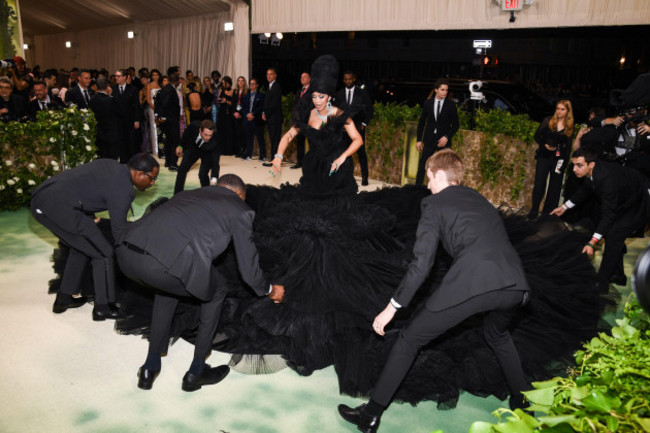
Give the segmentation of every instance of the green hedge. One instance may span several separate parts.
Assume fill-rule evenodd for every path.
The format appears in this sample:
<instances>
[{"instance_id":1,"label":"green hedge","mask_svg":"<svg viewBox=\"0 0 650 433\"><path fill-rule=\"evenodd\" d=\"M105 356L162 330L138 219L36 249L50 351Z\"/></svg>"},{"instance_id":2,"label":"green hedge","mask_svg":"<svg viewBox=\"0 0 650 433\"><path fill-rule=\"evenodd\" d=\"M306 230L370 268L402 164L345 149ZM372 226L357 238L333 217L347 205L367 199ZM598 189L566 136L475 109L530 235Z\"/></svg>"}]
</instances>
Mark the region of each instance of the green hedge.
<instances>
[{"instance_id":1,"label":"green hedge","mask_svg":"<svg viewBox=\"0 0 650 433\"><path fill-rule=\"evenodd\" d=\"M2 157L2 165L0 169L0 210L14 210L29 204L31 190L36 186L59 171L91 161L96 155L95 138L96 121L91 111L85 109L68 108L58 111L40 111L36 121L21 123L16 122L0 123L0 146Z\"/></svg>"}]
</instances>

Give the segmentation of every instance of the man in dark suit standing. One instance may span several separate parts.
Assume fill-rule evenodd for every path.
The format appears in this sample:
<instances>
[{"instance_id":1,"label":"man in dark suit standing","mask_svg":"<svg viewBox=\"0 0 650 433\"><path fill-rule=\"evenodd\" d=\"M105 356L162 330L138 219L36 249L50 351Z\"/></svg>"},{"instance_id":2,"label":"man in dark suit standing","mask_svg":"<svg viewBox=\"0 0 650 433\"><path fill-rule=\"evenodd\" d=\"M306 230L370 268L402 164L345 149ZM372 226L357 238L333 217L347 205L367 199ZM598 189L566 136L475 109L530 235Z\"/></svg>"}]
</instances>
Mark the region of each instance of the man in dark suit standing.
<instances>
[{"instance_id":1,"label":"man in dark suit standing","mask_svg":"<svg viewBox=\"0 0 650 433\"><path fill-rule=\"evenodd\" d=\"M82 70L77 77L77 85L70 88L65 95L65 103L69 105L74 103L79 109L84 108L89 108L90 98L94 95L94 91L90 88L91 80L90 70Z\"/></svg>"},{"instance_id":2,"label":"man in dark suit standing","mask_svg":"<svg viewBox=\"0 0 650 433\"><path fill-rule=\"evenodd\" d=\"M267 124L267 128L271 145L271 155L275 155L282 135L283 114L282 109L282 91L280 85L277 81L277 71L273 68L268 68L266 76L270 86L265 94L263 107L262 118ZM263 166L272 166L271 162L264 162ZM274 156L269 158L273 159Z\"/></svg>"},{"instance_id":3,"label":"man in dark suit standing","mask_svg":"<svg viewBox=\"0 0 650 433\"><path fill-rule=\"evenodd\" d=\"M201 163L198 176L202 187L210 185L210 179L208 173L211 171L214 183L216 183L219 172L220 151L216 148L218 143L217 138L214 134L215 126L212 120L207 120L192 122L184 132L181 143L177 148L176 155L183 158L178 170L174 190L174 195L183 191L187 174L195 162L201 158Z\"/></svg>"},{"instance_id":4,"label":"man in dark suit standing","mask_svg":"<svg viewBox=\"0 0 650 433\"><path fill-rule=\"evenodd\" d=\"M417 132L417 150L421 153L416 178L416 185L421 185L425 176L425 164L429 157L440 149L451 148L452 139L459 127L459 121L455 103L447 98L449 87L448 81L444 79L438 79L434 85L434 89L435 97L424 102L421 116L419 120Z\"/></svg>"},{"instance_id":5,"label":"man in dark suit standing","mask_svg":"<svg viewBox=\"0 0 650 433\"><path fill-rule=\"evenodd\" d=\"M159 164L150 154L136 154L125 166L111 159L100 159L61 173L48 179L32 191L31 212L35 219L59 237L62 242L71 249L62 278L61 286L53 306L53 313L63 313L69 308L77 308L85 303L85 298L73 298L79 291L82 276L89 259L92 263L95 303L92 313L93 320L99 321L121 317L121 312L115 305L115 285L113 254L113 245L98 228L94 220L96 212L108 211L114 240L118 240L127 224L127 214L135 197L133 186L142 191L154 184L159 171Z\"/></svg>"},{"instance_id":6,"label":"man in dark suit standing","mask_svg":"<svg viewBox=\"0 0 650 433\"><path fill-rule=\"evenodd\" d=\"M301 84L301 88L297 91L295 97L294 108L305 98L311 98L310 84L311 80L311 75L307 72L303 72L300 77ZM302 168L302 163L305 152L305 143L306 139L303 133L298 133L294 139L296 144L297 158L297 163L289 168L294 169Z\"/></svg>"},{"instance_id":7,"label":"man in dark suit standing","mask_svg":"<svg viewBox=\"0 0 650 433\"><path fill-rule=\"evenodd\" d=\"M142 108L139 103L138 88L133 84L127 84L127 74L126 70L122 69L115 72L117 84L112 87L112 97L117 108L120 130L120 162L125 163L129 160L131 156L140 151L141 136L140 125L142 118Z\"/></svg>"},{"instance_id":8,"label":"man in dark suit standing","mask_svg":"<svg viewBox=\"0 0 650 433\"><path fill-rule=\"evenodd\" d=\"M572 154L573 170L577 177L584 179L582 185L567 202L550 213L561 217L566 210L583 203L594 194L600 201L600 218L591 239L581 251L592 257L596 246L602 238L606 238L606 244L597 277L598 291L608 293L610 283L625 285L627 280L623 267L623 257L626 252L625 240L638 230L644 228L650 216L650 186L647 179L638 171L610 162L597 159L596 151L589 148L580 148Z\"/></svg>"},{"instance_id":9,"label":"man in dark suit standing","mask_svg":"<svg viewBox=\"0 0 650 433\"><path fill-rule=\"evenodd\" d=\"M422 347L466 319L478 313L484 313L483 322L484 337L496 356L511 394L511 407L523 406L523 392L527 387L520 360L508 329L511 320L516 310L527 298L529 290L520 258L510 242L501 218L495 208L475 190L459 185L464 172L463 163L455 152L449 149L438 152L426 162L428 187L433 194L423 199L421 205L421 216L418 226L413 258L406 273L386 308L374 319L373 328L378 335L385 335L385 328L392 319L398 309L409 304L432 268L439 242L453 259L453 264L438 287L415 315L407 327L401 331L375 386L369 403L353 408L339 404L339 412L346 421L356 424L361 431L369 433L377 431L382 413L386 409Z\"/></svg>"},{"instance_id":10,"label":"man in dark suit standing","mask_svg":"<svg viewBox=\"0 0 650 433\"><path fill-rule=\"evenodd\" d=\"M259 159L264 160L266 156L266 150L264 140L264 124L261 116L264 102L264 94L258 90L258 80L252 76L249 81L249 87L250 91L244 96L242 104L243 106L243 126L245 138L245 148L243 154L244 160L251 160L254 146L255 137L257 137L260 152Z\"/></svg>"},{"instance_id":11,"label":"man in dark suit standing","mask_svg":"<svg viewBox=\"0 0 650 433\"><path fill-rule=\"evenodd\" d=\"M52 110L61 110L65 105L61 99L55 96L49 94L47 84L43 81L36 80L33 85L33 89L35 98L27 104L31 120L36 120L37 113L41 111Z\"/></svg>"},{"instance_id":12,"label":"man in dark suit standing","mask_svg":"<svg viewBox=\"0 0 650 433\"><path fill-rule=\"evenodd\" d=\"M351 71L346 71L343 75L344 88L339 90L336 96L336 105L349 115L351 116L356 128L359 132L362 138L364 143L357 152L360 167L362 175L362 185L368 185L368 165L365 144L365 130L373 115L373 103L367 91L363 88L356 85L356 75Z\"/></svg>"},{"instance_id":13,"label":"man in dark suit standing","mask_svg":"<svg viewBox=\"0 0 650 433\"><path fill-rule=\"evenodd\" d=\"M101 158L109 158L117 160L120 155L120 128L118 116L118 108L113 98L107 94L108 85L108 81L105 77L101 76L96 80L97 92L91 99L89 105L94 114L97 121L96 132L96 143L98 150L98 156Z\"/></svg>"},{"instance_id":14,"label":"man in dark suit standing","mask_svg":"<svg viewBox=\"0 0 650 433\"><path fill-rule=\"evenodd\" d=\"M160 127L165 136L164 151L165 149L165 165L171 171L177 171L178 167L177 162L176 149L180 143L180 103L176 88L179 78L179 69L175 66L168 68L167 73L170 83L161 89L156 97L155 108L156 119L160 121Z\"/></svg>"},{"instance_id":15,"label":"man in dark suit standing","mask_svg":"<svg viewBox=\"0 0 650 433\"><path fill-rule=\"evenodd\" d=\"M212 368L204 362L210 352L227 289L226 280L213 263L226 249L232 240L240 273L245 282L260 296L268 295L274 302L282 302L285 288L279 285L270 286L259 267L257 250L253 241L252 228L255 213L245 202L246 186L239 177L228 173L220 178L216 187L207 187L180 193L145 217L131 225L122 238L116 253L121 270L128 276L139 283L156 289L148 355L139 372L138 388L150 390L161 368L161 355L167 351L170 328L179 298L190 298L201 302L200 320L192 365L183 378L182 390L195 392L203 386L217 383L228 374L229 368L225 366Z\"/></svg>"}]
</instances>

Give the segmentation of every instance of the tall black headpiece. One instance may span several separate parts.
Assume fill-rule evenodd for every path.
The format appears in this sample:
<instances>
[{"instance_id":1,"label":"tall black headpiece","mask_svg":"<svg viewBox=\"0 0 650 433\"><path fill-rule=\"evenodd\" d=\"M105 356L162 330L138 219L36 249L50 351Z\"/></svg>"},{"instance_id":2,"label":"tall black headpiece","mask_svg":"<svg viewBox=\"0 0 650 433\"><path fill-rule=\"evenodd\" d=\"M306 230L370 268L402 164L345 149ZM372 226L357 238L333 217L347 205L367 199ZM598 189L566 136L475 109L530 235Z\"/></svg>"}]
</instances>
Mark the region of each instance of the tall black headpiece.
<instances>
[{"instance_id":1,"label":"tall black headpiece","mask_svg":"<svg viewBox=\"0 0 650 433\"><path fill-rule=\"evenodd\" d=\"M327 94L331 96L335 95L336 87L338 82L339 66L335 57L331 55L323 55L316 59L312 65L310 87L312 91Z\"/></svg>"}]
</instances>

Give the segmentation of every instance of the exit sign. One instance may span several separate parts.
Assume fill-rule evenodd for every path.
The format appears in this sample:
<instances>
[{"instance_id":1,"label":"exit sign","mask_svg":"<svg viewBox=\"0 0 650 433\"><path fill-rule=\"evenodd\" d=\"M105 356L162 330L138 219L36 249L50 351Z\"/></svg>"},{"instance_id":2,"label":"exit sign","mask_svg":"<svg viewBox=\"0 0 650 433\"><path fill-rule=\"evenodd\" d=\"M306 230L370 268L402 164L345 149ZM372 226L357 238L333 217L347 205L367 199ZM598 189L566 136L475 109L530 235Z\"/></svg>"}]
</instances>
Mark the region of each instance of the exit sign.
<instances>
[{"instance_id":1,"label":"exit sign","mask_svg":"<svg viewBox=\"0 0 650 433\"><path fill-rule=\"evenodd\" d=\"M524 0L502 0L502 10L507 11L513 11L522 10L522 8Z\"/></svg>"}]
</instances>

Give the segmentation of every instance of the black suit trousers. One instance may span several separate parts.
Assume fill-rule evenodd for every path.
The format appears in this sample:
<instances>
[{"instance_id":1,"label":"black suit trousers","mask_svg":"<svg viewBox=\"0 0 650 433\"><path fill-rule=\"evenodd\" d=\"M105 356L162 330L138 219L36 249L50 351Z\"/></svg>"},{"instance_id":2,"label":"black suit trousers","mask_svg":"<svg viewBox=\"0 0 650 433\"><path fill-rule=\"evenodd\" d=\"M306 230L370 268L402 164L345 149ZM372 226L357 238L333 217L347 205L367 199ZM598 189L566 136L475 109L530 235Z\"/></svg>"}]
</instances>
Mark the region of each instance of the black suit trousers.
<instances>
[{"instance_id":1,"label":"black suit trousers","mask_svg":"<svg viewBox=\"0 0 650 433\"><path fill-rule=\"evenodd\" d=\"M161 124L160 127L165 136L164 146L165 160L165 167L176 166L179 158L176 155L176 147L181 143L179 119L175 118L169 118Z\"/></svg>"},{"instance_id":2,"label":"black suit trousers","mask_svg":"<svg viewBox=\"0 0 650 433\"><path fill-rule=\"evenodd\" d=\"M259 154L260 159L265 158L266 156L266 152L264 136L264 125L254 121L252 122L245 121L243 125L245 138L245 146L243 154L244 157L252 157L254 146L254 141L257 136L259 149L260 153Z\"/></svg>"},{"instance_id":3,"label":"black suit trousers","mask_svg":"<svg viewBox=\"0 0 650 433\"><path fill-rule=\"evenodd\" d=\"M167 352L169 341L169 335L175 311L179 301L184 298L190 298L196 300L186 289L182 281L169 274L167 269L163 266L152 256L142 252L134 251L121 244L117 249L116 253L120 268L128 277L141 284L152 288L156 290L152 315L151 329L149 341L149 353L161 355ZM223 303L227 291L226 280L214 265L211 269L211 286L215 288L215 293L212 299L208 301L202 301L200 305L200 319L197 336L195 342L194 359L205 359L211 351L212 343L219 321Z\"/></svg>"},{"instance_id":4,"label":"black suit trousers","mask_svg":"<svg viewBox=\"0 0 650 433\"><path fill-rule=\"evenodd\" d=\"M71 248L62 277L60 289L61 294L76 295L80 290L81 279L89 261L91 261L96 304L105 305L116 301L115 290L115 276L114 269L113 248L111 244L94 222L94 217L90 215L78 215L79 227L78 232L71 232L61 227L57 222L56 218L49 217L47 210L39 208L37 196L32 199L31 212L35 219L59 238L61 242Z\"/></svg>"},{"instance_id":5,"label":"black suit trousers","mask_svg":"<svg viewBox=\"0 0 650 433\"><path fill-rule=\"evenodd\" d=\"M303 134L299 133L295 138L297 157L297 163L298 165L302 165L303 160L305 153L306 148L305 147L306 138Z\"/></svg>"},{"instance_id":6,"label":"black suit trousers","mask_svg":"<svg viewBox=\"0 0 650 433\"><path fill-rule=\"evenodd\" d=\"M371 396L372 400L384 406L388 406L398 388L409 370L421 348L464 320L478 313L486 313L483 319L483 335L498 360L511 394L518 397L528 386L523 373L519 356L509 331L508 327L517 308L522 302L524 292L500 290L480 295L445 310L433 312L425 308L420 309L405 329L401 331L399 336L393 347Z\"/></svg>"},{"instance_id":7,"label":"black suit trousers","mask_svg":"<svg viewBox=\"0 0 650 433\"><path fill-rule=\"evenodd\" d=\"M421 185L425 179L426 175L426 160L436 152L442 149L451 147L451 141L448 141L446 147L438 147L437 142L442 137L436 134L430 144L428 143L424 143L419 162L416 177L415 185Z\"/></svg>"},{"instance_id":8,"label":"black suit trousers","mask_svg":"<svg viewBox=\"0 0 650 433\"><path fill-rule=\"evenodd\" d=\"M272 159L277 152L278 150L279 143L282 137L282 123L272 122L274 123L268 123L267 126L270 141L271 145L271 154L270 156Z\"/></svg>"},{"instance_id":9,"label":"black suit trousers","mask_svg":"<svg viewBox=\"0 0 650 433\"><path fill-rule=\"evenodd\" d=\"M212 176L218 178L220 169L220 154L217 149L208 152L196 148L192 146L188 146L184 151L183 157L177 173L174 190L174 194L183 191L186 180L187 174L199 158L201 162L198 175L201 186L208 186L210 182L209 171L212 170Z\"/></svg>"}]
</instances>

